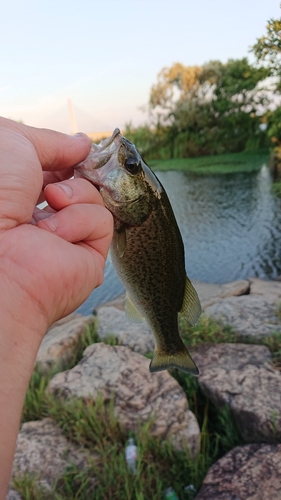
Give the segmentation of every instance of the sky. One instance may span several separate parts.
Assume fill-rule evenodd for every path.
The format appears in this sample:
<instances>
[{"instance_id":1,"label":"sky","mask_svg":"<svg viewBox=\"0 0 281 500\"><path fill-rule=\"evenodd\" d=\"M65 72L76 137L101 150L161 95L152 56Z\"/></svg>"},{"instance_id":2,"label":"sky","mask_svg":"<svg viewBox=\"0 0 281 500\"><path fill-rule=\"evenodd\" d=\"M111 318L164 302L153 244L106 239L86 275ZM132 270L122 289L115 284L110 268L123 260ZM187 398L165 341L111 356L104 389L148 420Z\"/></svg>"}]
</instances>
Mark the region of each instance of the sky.
<instances>
[{"instance_id":1,"label":"sky","mask_svg":"<svg viewBox=\"0 0 281 500\"><path fill-rule=\"evenodd\" d=\"M147 122L147 112L143 111L148 102L150 89L157 79L157 75L163 67L168 67L177 61L189 66L202 64L211 60L226 61L231 58L253 57L248 51L257 38L266 33L266 23L271 18L281 17L280 0L79 0L49 0L44 2L37 0L10 0L1 4L0 29L0 115L38 127L47 127L67 133L72 133L68 101L71 100L79 131L88 132L107 131L118 127L122 129L129 121L135 126Z\"/></svg>"}]
</instances>

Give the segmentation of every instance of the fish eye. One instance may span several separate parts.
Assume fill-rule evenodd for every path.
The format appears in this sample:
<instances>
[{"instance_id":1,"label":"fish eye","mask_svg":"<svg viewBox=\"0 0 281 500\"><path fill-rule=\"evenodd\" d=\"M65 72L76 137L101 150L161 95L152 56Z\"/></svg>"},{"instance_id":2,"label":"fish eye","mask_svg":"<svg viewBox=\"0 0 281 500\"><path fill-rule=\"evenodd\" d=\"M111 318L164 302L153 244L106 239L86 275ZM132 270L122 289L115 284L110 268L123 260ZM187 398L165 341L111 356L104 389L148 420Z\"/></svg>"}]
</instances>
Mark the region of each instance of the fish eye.
<instances>
[{"instance_id":1,"label":"fish eye","mask_svg":"<svg viewBox=\"0 0 281 500\"><path fill-rule=\"evenodd\" d=\"M140 167L140 162L134 157L130 157L125 160L125 167L128 172L133 175L139 173L141 166Z\"/></svg>"}]
</instances>

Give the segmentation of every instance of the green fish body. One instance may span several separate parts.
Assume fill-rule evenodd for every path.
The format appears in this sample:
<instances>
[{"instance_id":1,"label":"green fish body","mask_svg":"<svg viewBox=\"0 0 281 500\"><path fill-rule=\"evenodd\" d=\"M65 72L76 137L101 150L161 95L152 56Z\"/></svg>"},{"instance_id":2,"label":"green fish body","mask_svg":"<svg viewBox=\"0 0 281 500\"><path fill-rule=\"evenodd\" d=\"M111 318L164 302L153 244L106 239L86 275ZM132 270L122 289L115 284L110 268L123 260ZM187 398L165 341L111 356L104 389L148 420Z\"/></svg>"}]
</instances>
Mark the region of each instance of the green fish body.
<instances>
[{"instance_id":1,"label":"green fish body","mask_svg":"<svg viewBox=\"0 0 281 500\"><path fill-rule=\"evenodd\" d=\"M201 313L200 302L196 291L186 275L183 242L168 196L159 180L146 164L133 144L120 134L117 128L111 138L94 147L88 158L76 167L79 176L85 177L98 186L106 206L114 216L114 233L111 249L111 254L114 267L128 295L125 308L128 319L138 322L146 319L155 337L155 353L150 365L151 373L173 367L198 376L198 370L179 334L178 323L178 313L181 312L192 327L197 322Z\"/></svg>"}]
</instances>

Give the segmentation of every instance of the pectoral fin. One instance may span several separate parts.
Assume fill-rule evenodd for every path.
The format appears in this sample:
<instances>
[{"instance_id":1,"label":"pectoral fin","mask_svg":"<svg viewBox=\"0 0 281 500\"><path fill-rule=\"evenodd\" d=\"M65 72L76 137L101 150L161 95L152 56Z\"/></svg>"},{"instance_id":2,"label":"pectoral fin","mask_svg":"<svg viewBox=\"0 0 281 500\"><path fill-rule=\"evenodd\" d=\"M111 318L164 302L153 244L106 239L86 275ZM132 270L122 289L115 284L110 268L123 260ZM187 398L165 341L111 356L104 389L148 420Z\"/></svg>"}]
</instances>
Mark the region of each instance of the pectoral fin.
<instances>
[{"instance_id":1,"label":"pectoral fin","mask_svg":"<svg viewBox=\"0 0 281 500\"><path fill-rule=\"evenodd\" d=\"M126 230L124 227L119 231L117 233L117 248L118 254L120 258L123 257L124 253L125 253L127 241L126 234Z\"/></svg>"},{"instance_id":2,"label":"pectoral fin","mask_svg":"<svg viewBox=\"0 0 281 500\"><path fill-rule=\"evenodd\" d=\"M185 291L181 310L180 311L188 322L190 326L194 326L197 322L200 316L202 311L200 301L197 293L191 282L186 275Z\"/></svg>"},{"instance_id":3,"label":"pectoral fin","mask_svg":"<svg viewBox=\"0 0 281 500\"><path fill-rule=\"evenodd\" d=\"M128 294L126 295L125 312L126 316L129 321L136 323L142 323L146 320L145 319L140 313L130 298Z\"/></svg>"}]
</instances>

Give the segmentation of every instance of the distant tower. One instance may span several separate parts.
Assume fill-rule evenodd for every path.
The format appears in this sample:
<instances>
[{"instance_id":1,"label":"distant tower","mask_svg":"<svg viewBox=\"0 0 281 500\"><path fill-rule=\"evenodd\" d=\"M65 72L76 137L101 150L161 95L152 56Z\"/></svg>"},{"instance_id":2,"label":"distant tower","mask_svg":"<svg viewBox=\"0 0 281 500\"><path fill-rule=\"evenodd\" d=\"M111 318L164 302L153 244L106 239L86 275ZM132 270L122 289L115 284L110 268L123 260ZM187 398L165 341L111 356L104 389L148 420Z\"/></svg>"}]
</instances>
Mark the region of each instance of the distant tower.
<instances>
[{"instance_id":1,"label":"distant tower","mask_svg":"<svg viewBox=\"0 0 281 500\"><path fill-rule=\"evenodd\" d=\"M71 99L69 97L68 101L68 105L70 117L71 124L72 134L74 134L78 132L77 124L73 108Z\"/></svg>"}]
</instances>

